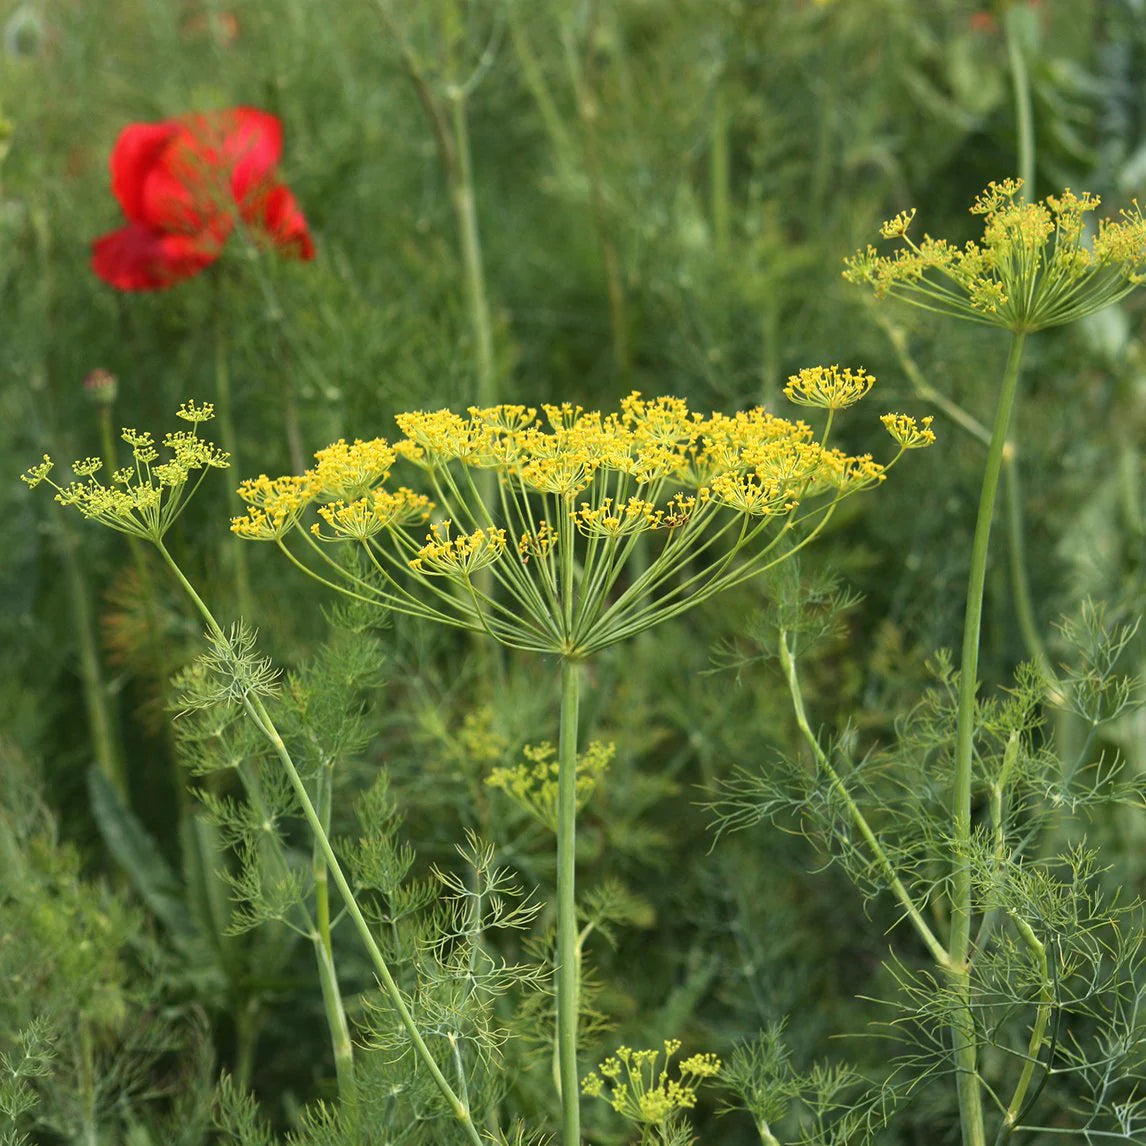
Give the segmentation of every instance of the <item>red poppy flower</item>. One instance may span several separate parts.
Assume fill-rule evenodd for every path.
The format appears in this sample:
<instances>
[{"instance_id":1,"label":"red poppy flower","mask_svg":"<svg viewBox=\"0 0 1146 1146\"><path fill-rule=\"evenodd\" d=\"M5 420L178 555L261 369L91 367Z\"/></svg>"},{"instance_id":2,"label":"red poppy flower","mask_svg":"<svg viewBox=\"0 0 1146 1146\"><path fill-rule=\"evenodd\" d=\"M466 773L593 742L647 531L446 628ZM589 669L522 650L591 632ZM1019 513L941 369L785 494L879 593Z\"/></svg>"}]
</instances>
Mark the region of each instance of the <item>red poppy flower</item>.
<instances>
[{"instance_id":1,"label":"red poppy flower","mask_svg":"<svg viewBox=\"0 0 1146 1146\"><path fill-rule=\"evenodd\" d=\"M198 273L217 259L238 220L250 228L252 233L285 253L308 260L314 257L313 243L302 212L290 191L275 176L282 149L282 126L274 115L255 109L242 107L149 124L132 124L122 131L111 154L112 189L128 221L126 226L93 241L91 266L97 275L120 290L161 289Z\"/></svg>"}]
</instances>

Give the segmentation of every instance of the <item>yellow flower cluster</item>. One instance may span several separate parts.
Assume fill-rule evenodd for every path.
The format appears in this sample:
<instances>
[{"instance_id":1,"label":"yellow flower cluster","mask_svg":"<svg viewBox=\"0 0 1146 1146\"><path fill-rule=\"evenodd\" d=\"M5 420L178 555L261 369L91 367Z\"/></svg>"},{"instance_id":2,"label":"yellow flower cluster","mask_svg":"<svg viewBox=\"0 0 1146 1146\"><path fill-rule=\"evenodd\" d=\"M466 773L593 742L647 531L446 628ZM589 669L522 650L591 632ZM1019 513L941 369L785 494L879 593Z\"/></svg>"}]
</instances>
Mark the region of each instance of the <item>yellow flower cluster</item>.
<instances>
[{"instance_id":1,"label":"yellow flower cluster","mask_svg":"<svg viewBox=\"0 0 1146 1146\"><path fill-rule=\"evenodd\" d=\"M231 527L241 539L275 541L299 565L298 548L309 545L328 585L332 573L350 583L350 592L402 611L486 632L509 646L584 655L656 622L765 567L779 533L740 567L730 562L728 549L746 548L777 518L791 519L810 498L820 528L839 499L883 481L885 468L867 455L851 456L825 445L805 422L783 419L761 408L702 416L676 396L647 398L634 391L612 412L588 411L572 403L472 407L463 415L447 410L406 412L395 419L405 438L339 441L315 454L315 465L300 476L246 480L238 491L249 508ZM828 408L830 417L866 394L874 380L864 371L832 366L812 368L792 377L788 391L796 401ZM639 579L625 581L620 574L638 535L656 531L663 541ZM362 545L367 563L347 564L328 558L320 546L347 541ZM422 470L425 493L387 484L399 462ZM685 592L670 586L683 564L702 552L706 562L692 570ZM319 518L308 528L296 528L311 506ZM432 583L437 577L453 581L463 592ZM474 475L473 470L493 470L496 483ZM654 605L662 597L672 604L662 615ZM427 522L430 532L419 540L413 530ZM924 445L925 430L911 438Z\"/></svg>"},{"instance_id":2,"label":"yellow flower cluster","mask_svg":"<svg viewBox=\"0 0 1146 1146\"><path fill-rule=\"evenodd\" d=\"M991 184L976 200L970 212L984 217L983 240L959 246L926 235L918 244L908 234L915 212L903 212L881 226L881 236L905 243L890 255L880 255L872 245L846 261L845 279L872 287L877 297L898 296L921 307L1019 331L1032 331L1073 321L1118 300L1142 281L1146 268L1146 223L1136 202L1116 220L1101 220L1092 243L1086 245L1085 216L1098 208L1100 199L1087 193L1079 197L1069 190L1030 204L1021 195L1021 180L1010 179Z\"/></svg>"},{"instance_id":3,"label":"yellow flower cluster","mask_svg":"<svg viewBox=\"0 0 1146 1146\"><path fill-rule=\"evenodd\" d=\"M913 417L896 413L889 413L881 416L881 421L894 440L905 450L911 449L924 448L934 444L936 437L934 431L930 428L933 421L933 416L926 416L918 422Z\"/></svg>"},{"instance_id":4,"label":"yellow flower cluster","mask_svg":"<svg viewBox=\"0 0 1146 1146\"><path fill-rule=\"evenodd\" d=\"M500 767L491 770L485 784L501 790L552 830L556 831L559 765L555 746L546 741L534 746L526 745L523 750L525 760L511 768ZM594 741L577 757L576 770L577 808L582 808L607 771L615 753L615 744Z\"/></svg>"},{"instance_id":5,"label":"yellow flower cluster","mask_svg":"<svg viewBox=\"0 0 1146 1146\"><path fill-rule=\"evenodd\" d=\"M468 580L474 573L498 560L506 549L506 531L502 529L479 529L467 535L450 536L452 522L446 521L434 526L427 543L418 549L416 557L409 562L412 570L428 574L452 575Z\"/></svg>"},{"instance_id":6,"label":"yellow flower cluster","mask_svg":"<svg viewBox=\"0 0 1146 1146\"><path fill-rule=\"evenodd\" d=\"M582 1091L586 1096L606 1098L616 1112L638 1125L663 1125L677 1113L694 1108L699 1084L719 1074L721 1063L715 1055L708 1053L694 1055L680 1063L677 1078L669 1077L671 1061L681 1047L679 1040L669 1039L664 1042L663 1050L635 1050L622 1046L583 1080ZM658 1061L663 1053L663 1064L658 1071Z\"/></svg>"},{"instance_id":7,"label":"yellow flower cluster","mask_svg":"<svg viewBox=\"0 0 1146 1146\"><path fill-rule=\"evenodd\" d=\"M837 364L829 367L820 366L803 369L796 375L791 376L784 392L789 399L797 404L836 410L852 405L868 393L875 381L874 377L862 370L841 369Z\"/></svg>"},{"instance_id":8,"label":"yellow flower cluster","mask_svg":"<svg viewBox=\"0 0 1146 1146\"><path fill-rule=\"evenodd\" d=\"M186 402L176 414L192 424L192 429L167 433L160 444L171 456L160 462L160 451L150 433L125 428L120 436L131 448L133 464L114 471L106 485L96 476L103 467L103 461L93 456L76 460L71 467L75 479L65 486L56 485L49 476L54 464L48 455L20 477L31 488L45 481L56 489L55 500L120 532L159 542L209 468L227 468L229 455L197 436L197 426L213 417L212 405ZM189 491L188 486L194 473L199 473Z\"/></svg>"}]
</instances>

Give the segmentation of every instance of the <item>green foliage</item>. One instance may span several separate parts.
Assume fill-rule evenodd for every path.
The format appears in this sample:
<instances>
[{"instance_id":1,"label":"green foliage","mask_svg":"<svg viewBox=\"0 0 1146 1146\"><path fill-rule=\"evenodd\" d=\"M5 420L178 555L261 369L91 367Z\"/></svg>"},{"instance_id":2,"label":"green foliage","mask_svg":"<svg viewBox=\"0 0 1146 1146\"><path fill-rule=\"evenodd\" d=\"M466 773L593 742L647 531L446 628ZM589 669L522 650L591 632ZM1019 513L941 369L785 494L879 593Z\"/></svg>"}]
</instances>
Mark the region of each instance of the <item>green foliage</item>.
<instances>
[{"instance_id":1,"label":"green foliage","mask_svg":"<svg viewBox=\"0 0 1146 1146\"><path fill-rule=\"evenodd\" d=\"M710 1047L725 1065L665 1141L754 1146L957 1141L961 1130L950 1029L970 998L990 1142L1146 1142L1142 1079L1144 711L1143 341L1141 296L1028 344L991 542L974 719L970 831L951 818L967 558L1004 351L996 333L869 301L842 280L842 260L905 208L962 250L976 193L1022 166L1015 79L1027 75L1033 128L1032 197L1089 189L1114 216L1143 176L1145 32L1137 0L934 0L503 0L364 3L12 0L0 5L0 451L14 470L47 454L112 473L145 446L121 425L159 426L188 395L229 402L234 468L164 471L179 519L158 521L169 553L222 623L211 632L158 553L64 514L14 480L0 483L0 728L0 1143L474 1144L427 1071L347 910L268 726L276 730L434 1058L491 1145L539 1146L560 1141L554 1057L557 874L544 743L558 744L555 665L352 601L338 608L267 545L237 550L226 528L239 478L304 470L316 446L391 434L395 412L559 400L610 410L629 392L684 395L693 410L766 408L788 418L784 380L818 363L874 375L879 406L935 419L936 447L911 457L873 497L842 503L826 535L775 573L597 655L585 671L577 750L616 746L580 811L576 847L581 1073L622 1045ZM89 243L120 222L106 159L123 126L239 104L267 108L284 121L282 170L316 237L313 263L260 256L232 241L208 273L159 293L119 294L90 274ZM973 906L966 982L944 965L957 876L968 876ZM594 1146L631 1146L638 1133L603 1103L585 1103L583 1137ZM831 424L831 443L853 457L887 448L881 427ZM621 596L655 555L637 545L606 601ZM535 768L524 805L486 781ZM82 383L99 367L119 376L112 390ZM801 410L819 438L827 415Z\"/></svg>"}]
</instances>

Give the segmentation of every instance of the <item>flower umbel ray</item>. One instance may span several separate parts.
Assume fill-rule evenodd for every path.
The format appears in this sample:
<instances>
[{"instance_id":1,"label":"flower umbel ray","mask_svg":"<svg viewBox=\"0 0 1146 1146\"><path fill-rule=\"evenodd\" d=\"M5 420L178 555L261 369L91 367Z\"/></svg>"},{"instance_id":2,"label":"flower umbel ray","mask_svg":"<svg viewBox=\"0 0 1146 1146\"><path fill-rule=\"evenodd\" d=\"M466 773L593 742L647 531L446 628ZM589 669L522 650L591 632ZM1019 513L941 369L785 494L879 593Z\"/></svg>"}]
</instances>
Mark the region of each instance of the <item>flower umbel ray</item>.
<instances>
[{"instance_id":1,"label":"flower umbel ray","mask_svg":"<svg viewBox=\"0 0 1146 1146\"><path fill-rule=\"evenodd\" d=\"M487 634L510 647L581 658L667 619L776 563L814 538L842 499L879 485L901 453L934 440L926 419L921 428L905 415L888 415L884 422L900 449L887 465L827 447L805 422L786 420L761 409L702 417L676 396L647 399L634 392L613 412L587 411L573 405L519 406L407 412L396 417L403 438L342 441L317 452L315 466L301 475L249 479L238 489L249 510L231 523L239 538L274 542L294 564L330 587L381 606ZM837 411L864 396L875 380L863 372L829 367L794 375L789 388L797 401L828 410L828 424ZM649 559L638 573L626 572L630 556L642 536ZM409 469L408 484L390 483L397 467ZM494 470L496 483L475 479L474 470ZM310 510L318 520L303 525Z\"/></svg>"},{"instance_id":2,"label":"flower umbel ray","mask_svg":"<svg viewBox=\"0 0 1146 1146\"><path fill-rule=\"evenodd\" d=\"M1146 222L1136 200L1115 219L1100 220L1092 236L1087 234L1086 217L1099 207L1100 199L1087 193L1078 196L1069 189L1031 204L1021 196L1021 180L1009 179L989 185L970 210L984 219L983 237L959 247L926 234L918 243L908 234L916 212L904 211L881 227L882 238L900 240L903 245L889 255L882 255L871 245L846 261L845 280L870 285L877 297L894 296L926 309L1020 332L1030 332L1074 321L1118 301L1142 282L1146 271Z\"/></svg>"}]
</instances>

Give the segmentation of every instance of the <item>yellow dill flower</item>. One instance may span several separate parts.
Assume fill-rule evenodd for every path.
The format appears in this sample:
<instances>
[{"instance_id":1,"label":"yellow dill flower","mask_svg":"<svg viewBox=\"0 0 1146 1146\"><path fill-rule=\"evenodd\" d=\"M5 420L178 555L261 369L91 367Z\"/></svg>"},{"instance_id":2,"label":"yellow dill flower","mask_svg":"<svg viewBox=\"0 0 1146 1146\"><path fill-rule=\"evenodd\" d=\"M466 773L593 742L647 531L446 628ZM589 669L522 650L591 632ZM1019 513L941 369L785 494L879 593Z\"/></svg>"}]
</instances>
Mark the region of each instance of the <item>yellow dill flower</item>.
<instances>
[{"instance_id":1,"label":"yellow dill flower","mask_svg":"<svg viewBox=\"0 0 1146 1146\"><path fill-rule=\"evenodd\" d=\"M717 477L710 486L711 497L716 501L748 516L772 516L790 514L799 503L792 489L780 483L765 481L753 474L745 475L726 473Z\"/></svg>"},{"instance_id":2,"label":"yellow dill flower","mask_svg":"<svg viewBox=\"0 0 1146 1146\"><path fill-rule=\"evenodd\" d=\"M54 464L48 455L20 477L31 488L45 482L56 490L55 500L63 505L75 507L83 516L121 532L159 543L209 468L227 468L229 455L197 436L198 424L211 419L211 407L190 402L181 407L179 416L193 423L193 429L166 434L161 446L172 455L162 462L152 434L125 427L120 437L131 447L133 464L115 471L108 486L96 477L102 467L102 460L91 457L79 459L72 465L74 480L61 487L49 477Z\"/></svg>"},{"instance_id":3,"label":"yellow dill flower","mask_svg":"<svg viewBox=\"0 0 1146 1146\"><path fill-rule=\"evenodd\" d=\"M409 562L411 569L422 573L456 576L467 580L478 570L490 566L504 554L507 542L505 529L479 529L468 535L450 536L451 522L445 521L436 526L427 537L427 542L417 552L417 556Z\"/></svg>"},{"instance_id":4,"label":"yellow dill flower","mask_svg":"<svg viewBox=\"0 0 1146 1146\"><path fill-rule=\"evenodd\" d=\"M778 417L761 408L703 417L671 395L648 399L633 391L614 412L589 411L570 403L527 406L470 407L465 417L445 410L399 414L402 441L339 442L317 453L314 469L294 479L255 479L247 489L248 515L233 526L240 537L274 540L309 572L314 555L297 551L326 542L355 542L377 576L363 577L363 564L326 559L316 577L389 608L486 633L510 647L582 657L645 629L782 560L790 550L779 543L796 524L810 523L805 542L828 521L837 501L881 481L885 469L870 458L826 450L806 423ZM795 376L802 396L828 404L830 414L866 393L872 379L862 371L820 367ZM426 493L388 486L392 466L411 462L421 470ZM646 568L638 577L623 576L636 538L642 533L653 541ZM405 528L426 519L436 504L442 519L420 545ZM308 531L292 529L309 504L318 516ZM492 469L497 482L478 481L473 471ZM462 593L441 587L440 578L454 581ZM501 561L508 543L516 550L513 560Z\"/></svg>"},{"instance_id":5,"label":"yellow dill flower","mask_svg":"<svg viewBox=\"0 0 1146 1146\"><path fill-rule=\"evenodd\" d=\"M334 499L358 499L388 477L396 459L396 453L384 439L379 438L367 441L355 440L351 445L341 439L329 446L316 452L312 479L315 490L322 495Z\"/></svg>"},{"instance_id":6,"label":"yellow dill flower","mask_svg":"<svg viewBox=\"0 0 1146 1146\"><path fill-rule=\"evenodd\" d=\"M671 1064L681 1045L679 1040L667 1039L662 1050L635 1050L622 1045L582 1081L582 1093L590 1097L599 1097L609 1102L615 1111L639 1126L662 1126L677 1115L695 1106L699 1085L704 1081L717 1076L721 1068L721 1061L711 1053L696 1054L680 1063L676 1077L670 1077Z\"/></svg>"},{"instance_id":7,"label":"yellow dill flower","mask_svg":"<svg viewBox=\"0 0 1146 1146\"><path fill-rule=\"evenodd\" d=\"M617 538L657 528L664 518L664 512L657 509L654 504L638 497L630 497L626 503L614 507L613 498L607 497L597 506L585 503L572 515L580 532L587 536L597 536Z\"/></svg>"},{"instance_id":8,"label":"yellow dill flower","mask_svg":"<svg viewBox=\"0 0 1146 1146\"><path fill-rule=\"evenodd\" d=\"M553 831L557 829L557 811L559 766L556 749L550 742L545 741L535 746L527 745L522 750L525 760L512 767L499 767L491 770L485 782L489 786L502 790L518 804ZM577 756L576 765L577 808L583 807L606 773L615 754L615 744L593 741Z\"/></svg>"},{"instance_id":9,"label":"yellow dill flower","mask_svg":"<svg viewBox=\"0 0 1146 1146\"><path fill-rule=\"evenodd\" d=\"M820 366L802 369L799 373L790 377L783 393L796 404L836 410L852 405L866 395L876 380L861 368L854 371L849 368L841 369L837 364L829 367Z\"/></svg>"},{"instance_id":10,"label":"yellow dill flower","mask_svg":"<svg viewBox=\"0 0 1146 1146\"><path fill-rule=\"evenodd\" d=\"M447 409L431 412L416 411L397 415L395 420L409 442L415 449L403 446L402 451L406 457L432 468L444 465L452 460L466 457L471 450L472 425L463 418Z\"/></svg>"},{"instance_id":11,"label":"yellow dill flower","mask_svg":"<svg viewBox=\"0 0 1146 1146\"><path fill-rule=\"evenodd\" d=\"M340 500L318 507L317 513L330 528L331 534L324 533L318 523L313 524L310 531L318 540L335 542L348 540L367 541L385 530L425 522L434 508L429 498L405 487L392 492L382 489L374 489L366 496L349 503Z\"/></svg>"},{"instance_id":12,"label":"yellow dill flower","mask_svg":"<svg viewBox=\"0 0 1146 1146\"><path fill-rule=\"evenodd\" d=\"M925 448L935 443L936 435L930 428L934 418L928 415L917 422L915 418L897 413L889 413L881 416L881 421L894 440L905 450L910 449Z\"/></svg>"},{"instance_id":13,"label":"yellow dill flower","mask_svg":"<svg viewBox=\"0 0 1146 1146\"><path fill-rule=\"evenodd\" d=\"M1101 200L1085 192L1081 197L1069 190L1030 204L1021 195L1021 180L1009 179L989 185L969 210L984 219L982 240L957 249L945 240L926 237L917 245L908 233L915 212L902 212L881 227L882 237L900 239L905 244L890 255L881 255L870 245L845 262L844 279L872 287L877 297L895 296L925 308L1025 333L1073 321L1119 300L1142 281L1146 266L1146 223L1136 201L1115 220L1102 220L1092 242L1086 242L1085 217L1096 210Z\"/></svg>"},{"instance_id":14,"label":"yellow dill flower","mask_svg":"<svg viewBox=\"0 0 1146 1146\"><path fill-rule=\"evenodd\" d=\"M249 506L246 516L231 518L231 531L242 539L278 541L287 535L298 523L303 513L317 492L317 479L309 472L301 476L285 476L272 479L265 475L243 481L237 489L240 498Z\"/></svg>"}]
</instances>

